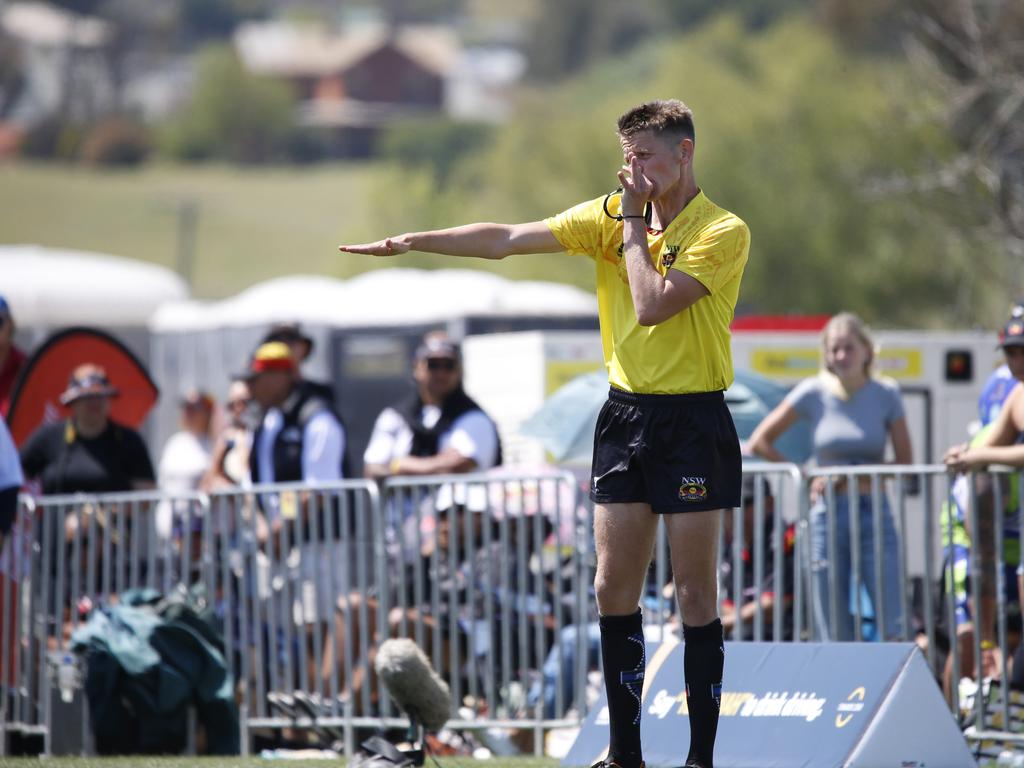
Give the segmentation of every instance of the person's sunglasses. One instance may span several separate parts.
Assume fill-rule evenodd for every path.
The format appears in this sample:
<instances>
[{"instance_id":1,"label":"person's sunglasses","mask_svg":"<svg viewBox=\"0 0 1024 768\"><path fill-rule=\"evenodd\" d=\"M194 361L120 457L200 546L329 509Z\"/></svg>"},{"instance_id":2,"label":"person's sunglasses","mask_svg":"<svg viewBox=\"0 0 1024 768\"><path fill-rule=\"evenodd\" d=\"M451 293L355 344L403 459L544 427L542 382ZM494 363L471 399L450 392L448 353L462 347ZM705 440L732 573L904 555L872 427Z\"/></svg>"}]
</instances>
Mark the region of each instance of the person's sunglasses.
<instances>
[{"instance_id":1,"label":"person's sunglasses","mask_svg":"<svg viewBox=\"0 0 1024 768\"><path fill-rule=\"evenodd\" d=\"M237 399L228 401L228 406L232 408L240 406L243 407L247 407L250 401L249 399Z\"/></svg>"},{"instance_id":2,"label":"person's sunglasses","mask_svg":"<svg viewBox=\"0 0 1024 768\"><path fill-rule=\"evenodd\" d=\"M445 371L450 372L455 370L457 364L455 360L448 358L429 358L427 361L427 368L431 371Z\"/></svg>"}]
</instances>

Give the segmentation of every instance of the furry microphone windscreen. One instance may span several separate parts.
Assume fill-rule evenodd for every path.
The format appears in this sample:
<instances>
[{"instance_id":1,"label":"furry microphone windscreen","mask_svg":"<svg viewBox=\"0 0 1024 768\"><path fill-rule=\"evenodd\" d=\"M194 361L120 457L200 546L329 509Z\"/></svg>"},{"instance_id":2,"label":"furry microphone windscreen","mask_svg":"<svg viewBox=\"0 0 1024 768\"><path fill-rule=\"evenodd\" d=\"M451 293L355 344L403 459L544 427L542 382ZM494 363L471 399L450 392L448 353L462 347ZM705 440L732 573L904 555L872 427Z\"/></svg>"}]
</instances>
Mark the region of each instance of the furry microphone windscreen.
<instances>
[{"instance_id":1,"label":"furry microphone windscreen","mask_svg":"<svg viewBox=\"0 0 1024 768\"><path fill-rule=\"evenodd\" d=\"M374 667L396 704L412 718L420 723L427 732L437 732L450 717L451 707L449 686L434 671L424 653L410 638L388 639L380 645Z\"/></svg>"}]
</instances>

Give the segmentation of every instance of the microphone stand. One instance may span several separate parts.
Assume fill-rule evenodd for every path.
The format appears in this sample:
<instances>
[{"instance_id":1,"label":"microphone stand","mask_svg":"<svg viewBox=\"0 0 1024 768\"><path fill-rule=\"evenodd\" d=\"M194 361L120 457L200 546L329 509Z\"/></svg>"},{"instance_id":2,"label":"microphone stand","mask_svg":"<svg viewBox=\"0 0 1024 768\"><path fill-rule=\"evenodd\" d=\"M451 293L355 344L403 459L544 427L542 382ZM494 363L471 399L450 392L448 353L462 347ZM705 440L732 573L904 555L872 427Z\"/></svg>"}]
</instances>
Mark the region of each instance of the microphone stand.
<instances>
[{"instance_id":1,"label":"microphone stand","mask_svg":"<svg viewBox=\"0 0 1024 768\"><path fill-rule=\"evenodd\" d=\"M422 724L414 712L409 711L409 727L407 735L407 739L411 746L409 750L405 752L406 756L412 761L413 766L423 766L425 762L426 745L425 732Z\"/></svg>"}]
</instances>

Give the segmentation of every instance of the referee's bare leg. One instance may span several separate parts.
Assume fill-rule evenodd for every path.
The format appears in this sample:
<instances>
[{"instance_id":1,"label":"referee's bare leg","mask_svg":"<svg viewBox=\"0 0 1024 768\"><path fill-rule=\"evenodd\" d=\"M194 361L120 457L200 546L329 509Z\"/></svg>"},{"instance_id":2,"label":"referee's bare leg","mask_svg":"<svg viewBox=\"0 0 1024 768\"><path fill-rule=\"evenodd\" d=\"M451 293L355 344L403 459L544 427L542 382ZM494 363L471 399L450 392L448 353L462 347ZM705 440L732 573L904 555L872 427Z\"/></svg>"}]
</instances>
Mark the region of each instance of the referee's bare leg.
<instances>
[{"instance_id":1,"label":"referee's bare leg","mask_svg":"<svg viewBox=\"0 0 1024 768\"><path fill-rule=\"evenodd\" d=\"M724 663L723 628L717 612L717 551L723 509L722 510L664 514L671 553L675 591L683 624L684 645L684 669L691 736L690 747L685 765L713 768L713 754L719 714Z\"/></svg>"},{"instance_id":2,"label":"referee's bare leg","mask_svg":"<svg viewBox=\"0 0 1024 768\"><path fill-rule=\"evenodd\" d=\"M600 620L601 648L609 710L609 756L604 762L627 768L640 768L643 764L640 737L641 696L645 669L645 647L639 603L643 590L657 532L658 518L647 504L639 503L596 504L594 522L597 563L595 579L595 591Z\"/></svg>"}]
</instances>

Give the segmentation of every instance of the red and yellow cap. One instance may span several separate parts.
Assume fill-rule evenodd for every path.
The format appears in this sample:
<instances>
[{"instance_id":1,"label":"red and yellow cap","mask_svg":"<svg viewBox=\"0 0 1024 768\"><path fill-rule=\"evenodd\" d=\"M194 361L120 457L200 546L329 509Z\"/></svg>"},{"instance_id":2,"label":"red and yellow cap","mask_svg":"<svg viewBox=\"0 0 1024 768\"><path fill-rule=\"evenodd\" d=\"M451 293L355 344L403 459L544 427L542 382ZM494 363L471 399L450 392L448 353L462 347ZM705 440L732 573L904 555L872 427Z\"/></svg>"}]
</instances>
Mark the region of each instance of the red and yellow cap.
<instances>
[{"instance_id":1,"label":"red and yellow cap","mask_svg":"<svg viewBox=\"0 0 1024 768\"><path fill-rule=\"evenodd\" d=\"M264 372L279 371L294 372L297 367L287 344L277 341L262 343L254 353L250 361L248 369L236 378L245 379L251 379Z\"/></svg>"}]
</instances>

